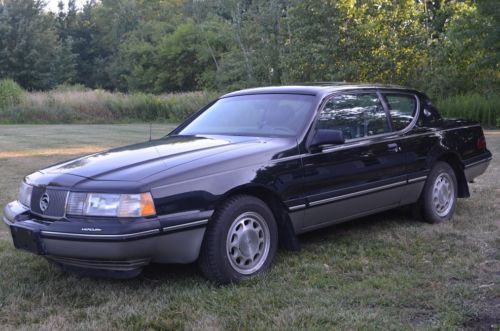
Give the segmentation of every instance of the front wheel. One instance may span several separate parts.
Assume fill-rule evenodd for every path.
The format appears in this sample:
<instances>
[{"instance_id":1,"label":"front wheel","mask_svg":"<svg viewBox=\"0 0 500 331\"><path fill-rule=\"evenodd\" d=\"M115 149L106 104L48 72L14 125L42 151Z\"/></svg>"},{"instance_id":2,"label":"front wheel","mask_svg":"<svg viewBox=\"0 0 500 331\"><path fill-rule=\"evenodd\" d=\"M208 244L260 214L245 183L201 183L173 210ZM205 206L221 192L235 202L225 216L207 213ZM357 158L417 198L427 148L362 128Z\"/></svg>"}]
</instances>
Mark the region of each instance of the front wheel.
<instances>
[{"instance_id":1,"label":"front wheel","mask_svg":"<svg viewBox=\"0 0 500 331\"><path fill-rule=\"evenodd\" d=\"M264 271L269 268L276 253L278 237L276 223L272 212L264 202L252 196L239 195L229 199L217 209L207 228L199 260L200 269L206 278L221 284L239 281L251 277Z\"/></svg>"},{"instance_id":2,"label":"front wheel","mask_svg":"<svg viewBox=\"0 0 500 331\"><path fill-rule=\"evenodd\" d=\"M431 223L439 223L443 221L451 219L455 210L457 198L457 180L454 171L448 163L442 162L437 162L430 172L424 187L422 204L424 220Z\"/></svg>"}]
</instances>

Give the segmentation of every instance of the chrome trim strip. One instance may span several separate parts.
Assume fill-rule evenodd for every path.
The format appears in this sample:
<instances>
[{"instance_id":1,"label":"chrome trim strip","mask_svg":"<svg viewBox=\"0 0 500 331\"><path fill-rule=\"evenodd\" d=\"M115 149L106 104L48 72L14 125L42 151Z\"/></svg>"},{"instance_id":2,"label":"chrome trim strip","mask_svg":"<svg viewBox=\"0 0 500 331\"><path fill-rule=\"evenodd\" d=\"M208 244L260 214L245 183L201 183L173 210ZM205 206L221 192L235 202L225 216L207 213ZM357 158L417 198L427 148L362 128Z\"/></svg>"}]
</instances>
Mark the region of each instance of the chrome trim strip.
<instances>
[{"instance_id":1,"label":"chrome trim strip","mask_svg":"<svg viewBox=\"0 0 500 331\"><path fill-rule=\"evenodd\" d=\"M372 143L372 141L367 139L364 139L364 140L351 143L347 143L342 145L338 145L329 147L325 147L322 151L323 153L327 153L333 151L337 151L346 149L351 148L362 146Z\"/></svg>"},{"instance_id":2,"label":"chrome trim strip","mask_svg":"<svg viewBox=\"0 0 500 331\"><path fill-rule=\"evenodd\" d=\"M68 201L70 193L70 192L68 189L66 196L64 208L64 213L63 218L66 218L67 214L67 209Z\"/></svg>"},{"instance_id":3,"label":"chrome trim strip","mask_svg":"<svg viewBox=\"0 0 500 331\"><path fill-rule=\"evenodd\" d=\"M374 192L382 190L388 188L404 185L408 182L405 181L395 183L381 186L361 191L351 193L343 195L325 199L314 201L309 203L310 206L314 206L339 200L365 194Z\"/></svg>"},{"instance_id":4,"label":"chrome trim strip","mask_svg":"<svg viewBox=\"0 0 500 331\"><path fill-rule=\"evenodd\" d=\"M31 213L35 215L40 217L40 218L52 220L60 220L65 218L65 216L55 217L57 216L50 216L42 214L40 214L30 209L30 213Z\"/></svg>"},{"instance_id":5,"label":"chrome trim strip","mask_svg":"<svg viewBox=\"0 0 500 331\"><path fill-rule=\"evenodd\" d=\"M293 211L307 207L306 206L306 204L302 204L298 205L289 207L287 208L291 211Z\"/></svg>"},{"instance_id":6,"label":"chrome trim strip","mask_svg":"<svg viewBox=\"0 0 500 331\"><path fill-rule=\"evenodd\" d=\"M308 154L301 154L295 155L279 158L270 160L271 163L276 163L281 162L292 161L296 159L300 159L307 155Z\"/></svg>"},{"instance_id":7,"label":"chrome trim strip","mask_svg":"<svg viewBox=\"0 0 500 331\"><path fill-rule=\"evenodd\" d=\"M471 125L467 126L463 126L454 128L446 129L438 129L422 133L406 135L410 130L397 131L383 134L359 138L353 141L346 141L346 143L342 145L338 145L329 147L323 149L322 152L327 153L345 149L353 147L358 147L369 143L373 143L373 139L375 139L379 142L383 142L387 140L395 141L398 140L403 140L417 137L433 135L442 132L454 130L465 129L480 126L478 125ZM296 157L304 157L314 155L310 153L304 153ZM281 159L276 159L277 162Z\"/></svg>"},{"instance_id":8,"label":"chrome trim strip","mask_svg":"<svg viewBox=\"0 0 500 331\"><path fill-rule=\"evenodd\" d=\"M421 181L427 179L427 176L421 176L423 177L419 177L413 178L408 180L408 183L411 183Z\"/></svg>"},{"instance_id":9,"label":"chrome trim strip","mask_svg":"<svg viewBox=\"0 0 500 331\"><path fill-rule=\"evenodd\" d=\"M489 157L489 158L478 161L465 165L465 168L467 168L483 163L490 162L492 159L492 157Z\"/></svg>"},{"instance_id":10,"label":"chrome trim strip","mask_svg":"<svg viewBox=\"0 0 500 331\"><path fill-rule=\"evenodd\" d=\"M472 125L468 125L464 126L456 127L446 129L438 130L442 132L446 131L449 131L461 129L466 129L476 127L480 127L480 124L474 124Z\"/></svg>"},{"instance_id":11,"label":"chrome trim strip","mask_svg":"<svg viewBox=\"0 0 500 331\"><path fill-rule=\"evenodd\" d=\"M181 229L189 227L193 227L199 225L207 224L208 223L208 219L203 219L205 220L201 220L193 222L182 224L166 227L165 226L162 230L165 232L173 231L174 230Z\"/></svg>"},{"instance_id":12,"label":"chrome trim strip","mask_svg":"<svg viewBox=\"0 0 500 331\"><path fill-rule=\"evenodd\" d=\"M59 237L84 238L104 239L109 238L119 238L123 239L132 238L136 237L151 234L158 233L161 231L158 229L152 229L154 230L149 230L133 233L128 234L106 235L85 234L71 233L58 232L46 231L41 231L41 235L47 235Z\"/></svg>"}]
</instances>

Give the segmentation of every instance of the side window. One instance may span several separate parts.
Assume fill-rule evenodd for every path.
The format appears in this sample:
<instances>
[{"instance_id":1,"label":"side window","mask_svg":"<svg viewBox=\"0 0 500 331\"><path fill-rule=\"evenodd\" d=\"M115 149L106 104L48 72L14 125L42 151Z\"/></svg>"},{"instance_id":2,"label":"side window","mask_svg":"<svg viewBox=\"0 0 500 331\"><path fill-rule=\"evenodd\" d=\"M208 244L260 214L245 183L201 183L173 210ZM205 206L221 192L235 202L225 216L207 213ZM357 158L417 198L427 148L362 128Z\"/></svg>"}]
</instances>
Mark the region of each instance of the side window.
<instances>
[{"instance_id":1,"label":"side window","mask_svg":"<svg viewBox=\"0 0 500 331\"><path fill-rule=\"evenodd\" d=\"M400 131L407 127L412 121L414 117L416 112L416 108L417 104L416 99L413 95L397 94L384 94L386 99L389 107L393 126L395 131Z\"/></svg>"},{"instance_id":2,"label":"side window","mask_svg":"<svg viewBox=\"0 0 500 331\"><path fill-rule=\"evenodd\" d=\"M375 93L363 93L361 94L344 94L332 96L325 105L316 124L316 128L321 129L334 129L342 131L346 139L353 139L389 132L390 128L388 122L387 117L381 102Z\"/></svg>"}]
</instances>

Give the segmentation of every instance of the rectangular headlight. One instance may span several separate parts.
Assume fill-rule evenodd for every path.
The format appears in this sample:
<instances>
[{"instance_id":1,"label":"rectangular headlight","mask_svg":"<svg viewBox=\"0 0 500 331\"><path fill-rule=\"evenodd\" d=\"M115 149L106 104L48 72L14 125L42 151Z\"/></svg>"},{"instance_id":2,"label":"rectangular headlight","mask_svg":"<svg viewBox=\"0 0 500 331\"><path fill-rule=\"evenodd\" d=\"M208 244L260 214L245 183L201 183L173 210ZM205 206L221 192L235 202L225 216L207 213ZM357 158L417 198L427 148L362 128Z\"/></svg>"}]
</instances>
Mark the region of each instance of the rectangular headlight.
<instances>
[{"instance_id":1,"label":"rectangular headlight","mask_svg":"<svg viewBox=\"0 0 500 331\"><path fill-rule=\"evenodd\" d=\"M32 194L33 186L27 184L23 181L20 186L20 187L18 195L18 201L22 204L28 208L30 208L31 202L31 198Z\"/></svg>"},{"instance_id":2,"label":"rectangular headlight","mask_svg":"<svg viewBox=\"0 0 500 331\"><path fill-rule=\"evenodd\" d=\"M66 215L97 216L112 217L139 217L154 216L156 212L151 194L150 193L132 194L118 194L96 193L83 193L71 192L68 198L66 209Z\"/></svg>"}]
</instances>

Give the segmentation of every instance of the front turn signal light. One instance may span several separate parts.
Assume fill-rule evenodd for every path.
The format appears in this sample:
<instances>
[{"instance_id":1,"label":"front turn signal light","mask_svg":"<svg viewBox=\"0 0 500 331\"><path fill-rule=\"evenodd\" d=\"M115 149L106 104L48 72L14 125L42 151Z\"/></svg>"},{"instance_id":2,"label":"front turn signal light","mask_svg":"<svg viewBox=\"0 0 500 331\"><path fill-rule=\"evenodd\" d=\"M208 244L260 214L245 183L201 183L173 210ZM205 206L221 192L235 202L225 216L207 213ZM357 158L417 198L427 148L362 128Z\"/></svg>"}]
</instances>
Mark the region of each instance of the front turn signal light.
<instances>
[{"instance_id":1,"label":"front turn signal light","mask_svg":"<svg viewBox=\"0 0 500 331\"><path fill-rule=\"evenodd\" d=\"M152 196L149 192L145 193L141 193L140 206L141 204L141 216L143 217L152 216L156 215L156 212Z\"/></svg>"}]
</instances>

